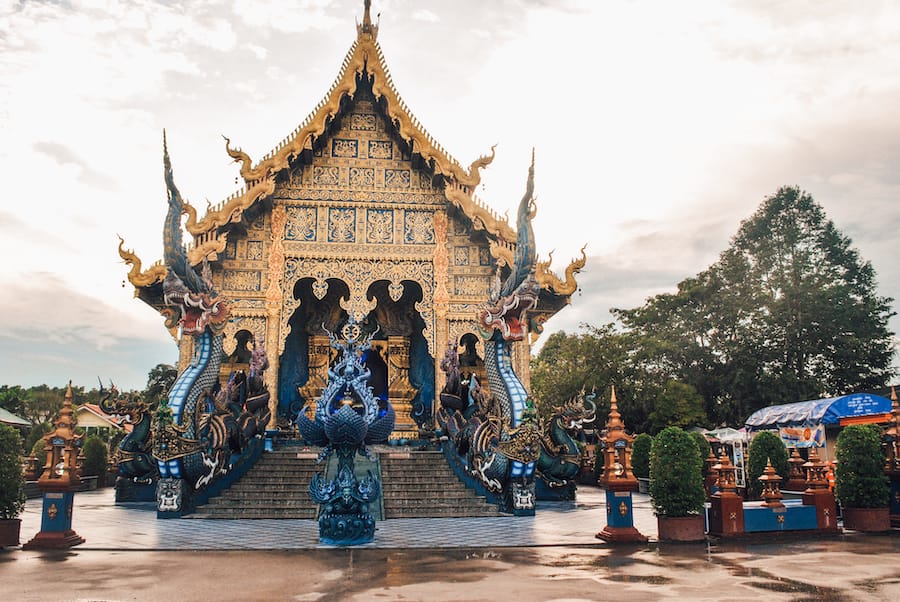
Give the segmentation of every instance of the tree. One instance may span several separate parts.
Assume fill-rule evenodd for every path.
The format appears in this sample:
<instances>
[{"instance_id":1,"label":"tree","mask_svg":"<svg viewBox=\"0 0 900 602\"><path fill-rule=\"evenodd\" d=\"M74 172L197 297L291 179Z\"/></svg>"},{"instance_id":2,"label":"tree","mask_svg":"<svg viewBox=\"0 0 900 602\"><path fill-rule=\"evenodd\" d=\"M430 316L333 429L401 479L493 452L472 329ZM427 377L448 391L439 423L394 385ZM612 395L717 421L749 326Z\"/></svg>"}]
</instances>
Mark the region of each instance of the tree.
<instances>
[{"instance_id":1,"label":"tree","mask_svg":"<svg viewBox=\"0 0 900 602\"><path fill-rule=\"evenodd\" d=\"M641 433L636 436L632 445L632 454L631 458L632 466L632 472L636 478L644 478L649 479L650 475L650 453L653 441L653 439L648 433Z\"/></svg>"},{"instance_id":2,"label":"tree","mask_svg":"<svg viewBox=\"0 0 900 602\"><path fill-rule=\"evenodd\" d=\"M0 520L16 519L24 509L26 498L24 491L24 482L20 457L22 453L22 440L17 430L5 424L0 424Z\"/></svg>"},{"instance_id":3,"label":"tree","mask_svg":"<svg viewBox=\"0 0 900 602\"><path fill-rule=\"evenodd\" d=\"M837 439L836 456L837 461L836 472L836 496L844 508L879 508L888 506L890 502L890 483L884 472L885 456L881 439L881 431L876 425L849 425L842 430Z\"/></svg>"},{"instance_id":4,"label":"tree","mask_svg":"<svg viewBox=\"0 0 900 602\"><path fill-rule=\"evenodd\" d=\"M689 432L689 434L697 445L700 452L701 457L704 461L709 457L712 452L710 443L702 433L695 431Z\"/></svg>"},{"instance_id":5,"label":"tree","mask_svg":"<svg viewBox=\"0 0 900 602\"><path fill-rule=\"evenodd\" d=\"M698 447L689 435L679 427L668 427L654 437L650 454L650 490L652 505L657 516L670 517L680 517L694 515L702 512L706 498L703 484L702 471L703 462Z\"/></svg>"},{"instance_id":6,"label":"tree","mask_svg":"<svg viewBox=\"0 0 900 602\"><path fill-rule=\"evenodd\" d=\"M662 389L662 384L647 375L643 367L632 358L635 343L630 335L616 331L613 324L596 327L583 324L579 333L570 335L564 332L552 333L531 365L531 389L540 415L546 417L554 406L559 406L574 398L582 391L597 391L597 423L603 425L609 410L609 390L615 385L619 410L629 432L645 430L651 405L650 400L654 399Z\"/></svg>"},{"instance_id":7,"label":"tree","mask_svg":"<svg viewBox=\"0 0 900 602\"><path fill-rule=\"evenodd\" d=\"M25 394L19 385L12 386L2 385L0 388L0 407L18 416L23 416L24 412L24 402Z\"/></svg>"},{"instance_id":8,"label":"tree","mask_svg":"<svg viewBox=\"0 0 900 602\"><path fill-rule=\"evenodd\" d=\"M653 403L653 409L649 416L650 432L654 434L669 426L677 426L683 428L694 426L705 426L708 420L705 410L703 397L699 396L693 386L673 380L669 380L664 389L656 398Z\"/></svg>"},{"instance_id":9,"label":"tree","mask_svg":"<svg viewBox=\"0 0 900 602\"><path fill-rule=\"evenodd\" d=\"M873 266L861 259L848 238L841 234L810 195L795 187L784 187L765 200L755 214L742 223L729 248L706 270L679 283L677 293L653 296L641 308L613 311L627 329L637 335L645 355L655 354L658 370L694 387L705 400L707 413L718 422L740 425L751 412L774 403L792 402L883 386L891 374L892 334L888 329L892 299L878 296Z\"/></svg>"},{"instance_id":10,"label":"tree","mask_svg":"<svg viewBox=\"0 0 900 602\"><path fill-rule=\"evenodd\" d=\"M753 499L759 498L762 488L758 479L763 473L769 461L772 466L786 483L789 472L789 466L787 450L779 436L771 431L760 431L753 439L750 444L749 450L747 484L748 491Z\"/></svg>"},{"instance_id":11,"label":"tree","mask_svg":"<svg viewBox=\"0 0 900 602\"><path fill-rule=\"evenodd\" d=\"M141 397L152 406L158 403L167 396L178 375L175 367L168 364L157 364L148 374L148 378L147 385Z\"/></svg>"},{"instance_id":12,"label":"tree","mask_svg":"<svg viewBox=\"0 0 900 602\"><path fill-rule=\"evenodd\" d=\"M23 417L36 426L50 422L56 415L61 408L65 394L65 389L57 388L52 388L45 384L31 387L27 390L24 400L24 413Z\"/></svg>"},{"instance_id":13,"label":"tree","mask_svg":"<svg viewBox=\"0 0 900 602\"><path fill-rule=\"evenodd\" d=\"M84 476L98 476L98 486L104 485L104 478L107 470L108 454L108 449L102 438L92 435L86 439L84 446L84 460L82 472Z\"/></svg>"}]
</instances>

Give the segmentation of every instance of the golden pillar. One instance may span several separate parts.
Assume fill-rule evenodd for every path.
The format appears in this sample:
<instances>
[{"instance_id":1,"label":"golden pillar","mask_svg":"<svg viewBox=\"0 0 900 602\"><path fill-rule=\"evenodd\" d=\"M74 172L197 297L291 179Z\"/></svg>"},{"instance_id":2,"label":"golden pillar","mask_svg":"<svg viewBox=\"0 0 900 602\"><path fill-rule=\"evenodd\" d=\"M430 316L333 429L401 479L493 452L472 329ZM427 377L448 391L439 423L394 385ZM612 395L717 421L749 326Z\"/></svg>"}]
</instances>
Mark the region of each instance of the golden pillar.
<instances>
[{"instance_id":1,"label":"golden pillar","mask_svg":"<svg viewBox=\"0 0 900 602\"><path fill-rule=\"evenodd\" d=\"M278 391L280 328L282 316L282 280L284 265L283 235L286 218L286 211L283 204L276 204L273 208L270 221L271 233L271 241L268 258L268 285L265 302L266 312L266 324L265 345L269 366L265 376L265 383L270 394L270 404L271 417L267 429L272 430L277 429Z\"/></svg>"},{"instance_id":2,"label":"golden pillar","mask_svg":"<svg viewBox=\"0 0 900 602\"><path fill-rule=\"evenodd\" d=\"M434 272L434 295L433 299L434 307L435 330L434 353L435 393L441 390L445 383L445 376L440 367L440 363L447 348L449 335L448 316L450 297L448 288L449 274L448 225L447 212L439 211L434 214L435 245L433 258ZM436 398L432 403L432 416L437 411Z\"/></svg>"}]
</instances>

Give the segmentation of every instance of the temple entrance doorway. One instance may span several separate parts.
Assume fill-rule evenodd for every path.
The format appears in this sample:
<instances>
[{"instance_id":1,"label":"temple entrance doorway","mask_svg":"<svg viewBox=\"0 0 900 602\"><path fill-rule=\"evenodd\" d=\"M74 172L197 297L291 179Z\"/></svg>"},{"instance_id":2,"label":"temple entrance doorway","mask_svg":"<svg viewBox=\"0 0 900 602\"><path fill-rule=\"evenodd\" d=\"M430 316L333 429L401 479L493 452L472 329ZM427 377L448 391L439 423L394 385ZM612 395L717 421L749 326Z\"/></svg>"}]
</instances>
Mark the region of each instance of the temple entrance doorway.
<instances>
[{"instance_id":1,"label":"temple entrance doorway","mask_svg":"<svg viewBox=\"0 0 900 602\"><path fill-rule=\"evenodd\" d=\"M425 324L416 306L423 298L422 288L414 281L403 281L400 286L385 280L372 282L366 293L366 299L374 303L374 307L361 323L363 331L372 337L371 346L363 358L371 373L369 383L376 397L390 401L396 412L396 427L391 439L408 439L418 437L420 427L431 425L434 394L434 358L430 355L424 335ZM328 370L338 358L330 343L330 333L338 334L348 319L348 314L344 307L350 294L349 287L340 279L328 279L325 295L314 278L302 278L295 285L294 298L300 302L289 321L290 331L285 340L279 368L279 415L291 421L305 405L307 418L314 419L315 405L328 382Z\"/></svg>"}]
</instances>

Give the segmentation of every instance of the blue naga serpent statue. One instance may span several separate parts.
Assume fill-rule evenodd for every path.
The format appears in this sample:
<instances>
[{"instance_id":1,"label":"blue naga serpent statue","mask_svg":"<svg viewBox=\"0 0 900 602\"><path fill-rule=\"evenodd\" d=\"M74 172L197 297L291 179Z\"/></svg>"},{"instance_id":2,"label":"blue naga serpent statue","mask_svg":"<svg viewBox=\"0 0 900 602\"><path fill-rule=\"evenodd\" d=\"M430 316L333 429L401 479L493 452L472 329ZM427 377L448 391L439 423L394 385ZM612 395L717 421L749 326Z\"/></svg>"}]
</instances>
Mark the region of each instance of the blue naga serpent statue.
<instances>
[{"instance_id":1,"label":"blue naga serpent statue","mask_svg":"<svg viewBox=\"0 0 900 602\"><path fill-rule=\"evenodd\" d=\"M233 375L226 386L220 390L218 380L223 353L223 332L230 316L229 303L214 290L209 267L205 260L200 274L191 266L182 240L181 217L185 212L185 204L176 186L164 136L164 172L168 195L168 210L164 226L164 247L167 272L163 285L166 325L169 329L179 326L183 336L193 336L194 352L191 362L178 377L169 392L167 404L157 412L154 424L152 452L160 477L157 486L157 508L160 513L181 514L192 511L195 493L229 471L233 453L242 451L250 441L263 433L268 419L268 393L262 383L262 373L267 366L261 347L255 350L249 378Z\"/></svg>"},{"instance_id":2,"label":"blue naga serpent statue","mask_svg":"<svg viewBox=\"0 0 900 602\"><path fill-rule=\"evenodd\" d=\"M542 482L548 486L552 494L545 493L546 499L575 499L576 480L581 469L581 451L574 437L583 429L583 424L592 422L595 418L596 408L592 395L586 396L582 395L560 407L555 407L544 428L544 435L541 442L541 452L537 464L537 472Z\"/></svg>"},{"instance_id":3,"label":"blue naga serpent statue","mask_svg":"<svg viewBox=\"0 0 900 602\"><path fill-rule=\"evenodd\" d=\"M540 287L535 278L536 251L531 221L534 216L534 162L532 158L525 192L517 211L517 243L509 275L501 284L497 270L487 306L477 315L485 342L485 367L492 400L484 401L477 378L471 376L459 401L453 399L454 393L447 388L441 396L442 405L439 420L443 430L455 441L456 451L466 455L466 470L490 491L500 495L502 509L517 515L533 515L535 500L535 470L541 451L541 433L531 401L525 388L513 369L511 347L513 343L523 340L529 329L524 322L527 312L537 305ZM442 363L450 389L460 383L458 361L454 361L455 344Z\"/></svg>"},{"instance_id":4,"label":"blue naga serpent statue","mask_svg":"<svg viewBox=\"0 0 900 602\"><path fill-rule=\"evenodd\" d=\"M128 395L123 399L114 384L110 385L109 391L105 392L101 383L100 388L101 398L99 404L101 410L107 414L126 417L132 425L132 430L121 440L111 459L117 466L119 476L138 484L149 485L158 475L156 464L151 454L152 442L151 424L152 412L150 405L139 398Z\"/></svg>"},{"instance_id":5,"label":"blue naga serpent statue","mask_svg":"<svg viewBox=\"0 0 900 602\"><path fill-rule=\"evenodd\" d=\"M366 445L385 442L394 428L395 412L390 403L377 399L368 383L370 372L361 362L362 353L370 347L371 337L362 336L360 326L351 318L342 330L343 342L330 332L331 344L341 355L337 364L328 370L328 383L317 403L313 422L306 417L305 411L301 411L297 420L299 431L306 441L323 447L319 463L335 452L337 456L337 475L329 481L323 473L315 474L309 485L309 493L313 502L320 505L319 528L321 542L334 545L352 545L370 542L374 539L375 520L368 511L369 505L377 500L381 491L380 483L370 472L360 480L355 476L354 459L357 453L368 455Z\"/></svg>"}]
</instances>

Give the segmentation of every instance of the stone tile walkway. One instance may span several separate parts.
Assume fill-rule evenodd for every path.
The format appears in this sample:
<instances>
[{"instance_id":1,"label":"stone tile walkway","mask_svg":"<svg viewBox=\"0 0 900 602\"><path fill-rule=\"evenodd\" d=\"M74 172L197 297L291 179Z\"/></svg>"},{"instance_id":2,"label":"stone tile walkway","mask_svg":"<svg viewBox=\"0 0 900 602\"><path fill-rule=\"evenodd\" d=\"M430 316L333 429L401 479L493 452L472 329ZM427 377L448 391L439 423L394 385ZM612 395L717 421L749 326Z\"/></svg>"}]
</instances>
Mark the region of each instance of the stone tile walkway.
<instances>
[{"instance_id":1,"label":"stone tile walkway","mask_svg":"<svg viewBox=\"0 0 900 602\"><path fill-rule=\"evenodd\" d=\"M318 523L312 520L241 520L157 519L153 504L115 505L113 488L76 494L72 528L87 541L77 549L88 550L287 550L331 548L318 541ZM375 541L358 548L459 548L482 547L587 546L606 545L594 537L606 524L605 491L593 487L579 486L576 502L539 502L535 517L442 518L394 519L377 522ZM656 520L647 495L634 493L635 528L652 540L657 538ZM28 500L22 519L21 539L24 544L40 530L41 499Z\"/></svg>"}]
</instances>

